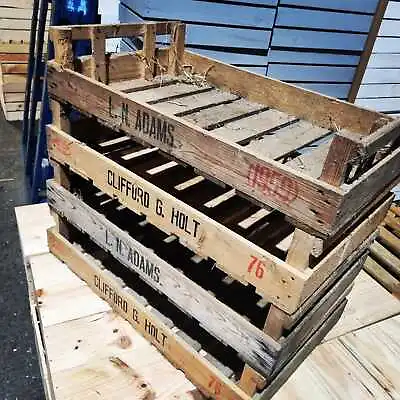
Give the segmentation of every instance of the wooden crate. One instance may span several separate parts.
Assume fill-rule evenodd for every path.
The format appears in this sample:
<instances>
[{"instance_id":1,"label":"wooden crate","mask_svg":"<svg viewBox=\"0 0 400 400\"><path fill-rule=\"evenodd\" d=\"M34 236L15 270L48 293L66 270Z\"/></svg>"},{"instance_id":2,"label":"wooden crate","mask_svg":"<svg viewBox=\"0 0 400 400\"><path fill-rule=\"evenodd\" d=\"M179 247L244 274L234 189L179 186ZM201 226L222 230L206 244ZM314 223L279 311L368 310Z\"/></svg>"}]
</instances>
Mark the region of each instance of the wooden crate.
<instances>
[{"instance_id":1,"label":"wooden crate","mask_svg":"<svg viewBox=\"0 0 400 400\"><path fill-rule=\"evenodd\" d=\"M320 237L330 237L340 232L349 221L375 199L385 193L399 180L398 121L390 117L265 77L250 73L184 50L184 25L169 23L145 24L93 27L54 28L52 33L57 53L56 60L49 63L49 90L51 96L97 118L101 121L163 151L196 168L202 173L231 186L238 192L260 203L276 208L294 220L299 227ZM107 57L104 51L105 38L142 35L146 32L144 52ZM79 72L73 72L73 40L92 38L94 56L80 58ZM157 34L174 34L172 47L165 49L156 49L155 42ZM162 70L161 82L152 80L157 70Z\"/></svg>"},{"instance_id":2,"label":"wooden crate","mask_svg":"<svg viewBox=\"0 0 400 400\"><path fill-rule=\"evenodd\" d=\"M259 296L255 296L251 289L234 282L213 268L212 262L196 265L195 255L151 226L141 217L134 214L93 187L90 183L72 179L71 186L78 196L49 181L49 204L64 219L59 229L65 236L53 230L49 231L49 246L51 251L60 258L98 294L147 338L196 384L207 395L217 398L250 399L254 394L258 398L270 398L280 387L309 352L318 344L340 316L346 303L345 298L365 259L365 248L348 259L340 268L341 274L323 288L300 310L287 320L289 324L278 341L261 332L263 321L266 317L269 305ZM115 219L121 222L121 228L115 224ZM129 233L123 231L127 226L131 227ZM250 366L261 372L257 374ZM78 249L73 243L80 244Z\"/></svg>"},{"instance_id":3,"label":"wooden crate","mask_svg":"<svg viewBox=\"0 0 400 400\"><path fill-rule=\"evenodd\" d=\"M367 249L375 235L370 235L353 253L348 255L329 278L292 314L280 313L282 325L275 324L276 331L263 332L264 325L268 326L268 320L275 317L277 309L264 298L256 294L251 286L244 286L216 268L212 260L204 260L181 244L174 235L166 234L149 223L145 217L135 214L116 200L95 188L92 184L75 174L69 173L64 179L64 183L68 180L69 191L54 182L48 182L48 201L53 210L68 221L67 229L63 220L58 227L65 234L71 231L71 225L86 235L78 240L85 249L92 242L96 244L96 255L102 250L108 252L114 260L119 261L118 276L138 280L125 271L124 267L138 275L145 282L138 285L148 287L152 294L159 292L164 301L169 300L176 308L175 324L182 320L182 311L186 314L185 318L197 321L194 331L206 332L221 344L227 358L233 357L237 352L242 361L238 366L236 359L228 375L234 374L237 380L241 377L240 386L250 395L254 395L257 386L262 387L277 375L293 358L295 353L310 340L316 329L344 299L353 281L362 267ZM73 270L86 280L80 271L80 265L76 265ZM162 301L155 304L158 311L162 308ZM189 376L198 384L198 378L193 378L190 371ZM55 250L55 255L61 255Z\"/></svg>"},{"instance_id":4,"label":"wooden crate","mask_svg":"<svg viewBox=\"0 0 400 400\"><path fill-rule=\"evenodd\" d=\"M379 233L377 239L371 246L371 254L367 259L364 266L365 270L395 296L400 298L400 213L400 209L398 205L393 204L384 220L379 228Z\"/></svg>"}]
</instances>

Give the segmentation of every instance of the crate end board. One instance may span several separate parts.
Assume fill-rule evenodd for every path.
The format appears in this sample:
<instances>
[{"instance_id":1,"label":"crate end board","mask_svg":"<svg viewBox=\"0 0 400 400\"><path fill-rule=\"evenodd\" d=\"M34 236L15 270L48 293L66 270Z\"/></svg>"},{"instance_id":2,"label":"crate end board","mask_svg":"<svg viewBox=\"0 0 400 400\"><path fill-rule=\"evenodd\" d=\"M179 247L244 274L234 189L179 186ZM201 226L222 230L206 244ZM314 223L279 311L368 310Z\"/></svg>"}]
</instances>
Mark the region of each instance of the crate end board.
<instances>
[{"instance_id":1,"label":"crate end board","mask_svg":"<svg viewBox=\"0 0 400 400\"><path fill-rule=\"evenodd\" d=\"M50 251L68 265L70 269L89 285L93 291L112 306L115 311L133 325L136 330L140 333L168 358L170 362L183 371L193 383L197 385L205 394L214 398L234 400L250 400L251 398L247 395L171 330L162 321L131 294L123 288L118 280L105 272L100 266L61 236L55 229L48 229L48 239Z\"/></svg>"}]
</instances>

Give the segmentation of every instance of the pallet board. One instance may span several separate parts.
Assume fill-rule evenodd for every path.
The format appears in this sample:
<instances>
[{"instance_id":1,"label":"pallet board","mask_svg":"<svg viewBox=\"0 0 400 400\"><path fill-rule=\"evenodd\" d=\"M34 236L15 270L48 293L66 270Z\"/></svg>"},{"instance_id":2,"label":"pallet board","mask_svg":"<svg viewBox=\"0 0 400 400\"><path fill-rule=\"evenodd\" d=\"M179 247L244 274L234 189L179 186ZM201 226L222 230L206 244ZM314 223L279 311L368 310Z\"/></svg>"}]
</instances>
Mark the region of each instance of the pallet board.
<instances>
[{"instance_id":1,"label":"pallet board","mask_svg":"<svg viewBox=\"0 0 400 400\"><path fill-rule=\"evenodd\" d=\"M5 0L0 3L0 100L6 120L11 121L23 120L23 111L26 86L26 81L29 53L29 46L31 31L33 5L33 1L15 0ZM46 27L45 39L47 42L48 36L47 29ZM38 111L36 117L38 120L40 112ZM49 16L47 22L49 25Z\"/></svg>"}]
</instances>

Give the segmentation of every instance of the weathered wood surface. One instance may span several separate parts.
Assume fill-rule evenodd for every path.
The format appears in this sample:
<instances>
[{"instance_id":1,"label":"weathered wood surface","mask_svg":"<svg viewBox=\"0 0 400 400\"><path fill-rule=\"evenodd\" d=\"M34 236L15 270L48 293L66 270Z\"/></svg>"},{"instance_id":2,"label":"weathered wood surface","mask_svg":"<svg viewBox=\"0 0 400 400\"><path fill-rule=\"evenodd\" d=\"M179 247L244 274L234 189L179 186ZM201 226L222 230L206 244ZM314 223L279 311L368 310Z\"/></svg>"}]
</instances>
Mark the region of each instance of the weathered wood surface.
<instances>
[{"instance_id":1,"label":"weathered wood surface","mask_svg":"<svg viewBox=\"0 0 400 400\"><path fill-rule=\"evenodd\" d=\"M252 367L268 376L271 371L281 346L271 338L264 334L250 323L185 276L134 239L70 193L54 183L48 182L48 198L50 206L56 211L67 218L76 227L89 235L94 242L110 253L125 266L135 272L151 286L163 293L180 308L198 320L204 328L222 341L235 349Z\"/></svg>"},{"instance_id":2,"label":"weathered wood surface","mask_svg":"<svg viewBox=\"0 0 400 400\"><path fill-rule=\"evenodd\" d=\"M179 237L181 242L200 255L217 260L217 266L234 278L242 282L249 282L257 288L257 292L274 304L289 313L293 313L315 290L367 237L373 233L383 218L390 204L389 199L377 210L373 212L371 217L363 222L352 235L352 240L344 240L334 249L312 270L308 269L303 273L249 241L150 183L86 146L53 126L48 128L49 136L49 155L62 164L66 164L83 177L91 177L95 186L112 197L116 197L124 205L138 213L146 215L149 221L165 232ZM140 187L144 193L148 193L149 201L147 205L133 198L131 194L115 187L117 179L123 179L135 187ZM187 216L189 221L194 221L185 229L178 229L172 217L177 214L177 210L181 214ZM264 272L261 277L256 275L249 266L254 259L260 260L263 265ZM305 290L303 290L304 276L308 278Z\"/></svg>"},{"instance_id":3,"label":"weathered wood surface","mask_svg":"<svg viewBox=\"0 0 400 400\"><path fill-rule=\"evenodd\" d=\"M187 377L205 393L212 396L218 395L224 398L235 400L249 400L248 396L233 384L217 369L208 362L175 332L168 326L153 312L151 307L147 307L139 301L136 295L123 288L118 280L104 271L95 261L89 258L52 230L49 234L49 247L54 254L68 264L75 273L88 284L95 293L105 300L124 318L132 325L177 367L184 370ZM123 308L115 304L113 298L102 289L105 285L116 295L122 299Z\"/></svg>"},{"instance_id":4,"label":"weathered wood surface","mask_svg":"<svg viewBox=\"0 0 400 400\"><path fill-rule=\"evenodd\" d=\"M68 101L79 109L93 114L106 124L122 130L140 140L149 143L174 156L234 187L238 190L291 216L324 235L331 231L333 221L341 196L340 191L319 181L308 178L281 164L268 159L261 158L233 143L222 141L209 135L205 131L182 119L161 114L154 107L130 98L128 94L124 94L69 70L60 70L55 63L49 62L49 90L52 96L56 97L61 101ZM149 135L146 127L143 131L142 116L147 114L151 120L158 121L168 127L168 134L159 139L155 136ZM76 90L85 92L87 96L76 96ZM254 176L260 169L261 174L258 178Z\"/></svg>"},{"instance_id":5,"label":"weathered wood surface","mask_svg":"<svg viewBox=\"0 0 400 400\"><path fill-rule=\"evenodd\" d=\"M60 324L45 327L43 338L38 337L46 348L48 357L52 360L49 366L50 377L55 383L55 391L57 399L63 398L62 393L82 399L92 399L92 395L103 381L93 381L91 371L103 371L110 356L118 356L136 370L151 386L156 393L156 400L169 398L174 395L176 399L198 399L202 398L180 372L176 370L126 322L108 308L106 312L91 314L90 302L97 301L96 295L90 290L79 306L87 309L86 315L78 319L68 320L67 313ZM384 324L391 322L391 315L400 314L399 302L382 289L373 279L363 273L356 280L355 288L349 302L355 304L348 306L343 317L350 322L356 320L358 324L347 325L350 330L358 330L358 334L366 332L365 337L361 338L367 344L357 345L356 353L351 352L335 339L317 348L274 397L274 400L294 399L309 400L311 392L318 399L330 400L334 394L338 400L348 400L349 396L365 393L365 398L378 398L390 400L386 392L389 387L382 388L378 382L387 382L387 378L376 380L372 374L382 377L374 368L368 368L368 375L362 365L364 356L357 361L352 355L365 349L377 368L386 372L387 365L391 365L394 372L398 369L398 356L393 358L387 345L387 333L396 340L400 333L383 326L385 334L366 331L364 327L369 325L375 329L375 321L385 320ZM23 248L31 248L32 254L41 252L46 243L44 233L47 225L41 224L48 216L47 204L22 207L16 209ZM46 298L46 289L52 286L46 279L54 280L55 270L62 276L68 267L49 254L48 258L31 256L35 268L42 280L38 288L43 290L41 294L42 300ZM113 390L108 390L107 386L102 386L101 394L110 398L117 393L121 397L133 397L132 386L125 387L124 371L121 372L113 377L113 382L105 380ZM71 296L63 302L63 309L67 308L75 299ZM370 342L376 333L379 338L379 347ZM38 223L30 224L24 218L34 216ZM59 284L58 295L62 299L66 292ZM390 385L389 390L392 397L397 395ZM119 393L114 390L114 382L116 387L124 387ZM43 268L52 273L38 273ZM326 360L333 360L334 366L327 364ZM46 307L53 307L52 301L48 301ZM368 393L362 383L371 390L373 394ZM25 237L30 242L29 247L25 242ZM89 365L94 367L90 370L84 367ZM349 318L345 317L347 312L351 312ZM45 359L40 357L40 362L45 363ZM43 307L38 309L38 314L42 312ZM359 318L358 314L368 316ZM358 293L362 295L358 302ZM77 284L80 279L76 277ZM350 368L352 375L348 374ZM391 313L386 312L391 308Z\"/></svg>"}]
</instances>

